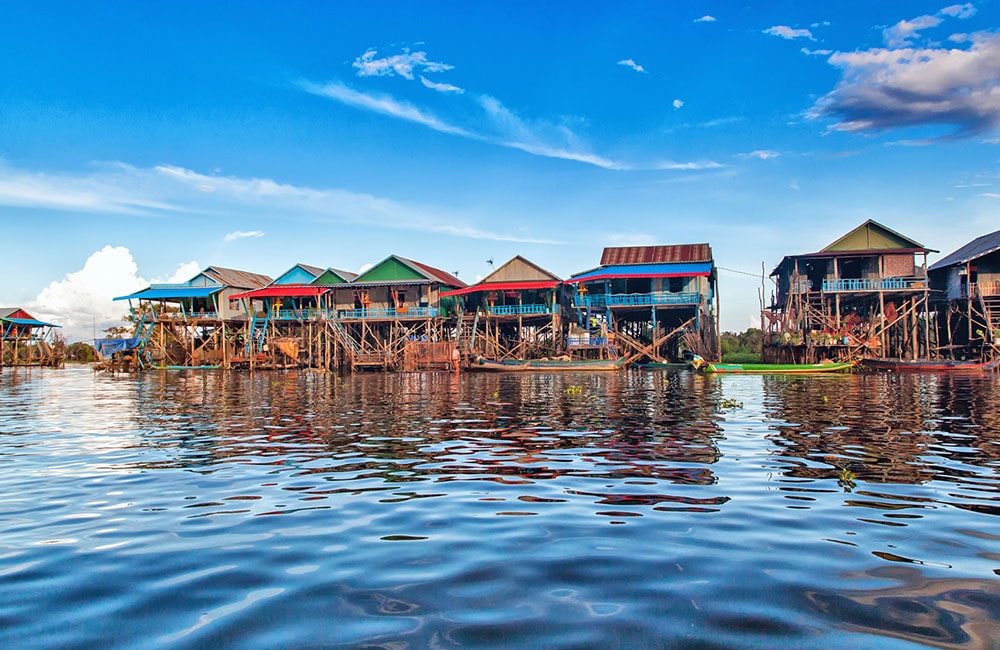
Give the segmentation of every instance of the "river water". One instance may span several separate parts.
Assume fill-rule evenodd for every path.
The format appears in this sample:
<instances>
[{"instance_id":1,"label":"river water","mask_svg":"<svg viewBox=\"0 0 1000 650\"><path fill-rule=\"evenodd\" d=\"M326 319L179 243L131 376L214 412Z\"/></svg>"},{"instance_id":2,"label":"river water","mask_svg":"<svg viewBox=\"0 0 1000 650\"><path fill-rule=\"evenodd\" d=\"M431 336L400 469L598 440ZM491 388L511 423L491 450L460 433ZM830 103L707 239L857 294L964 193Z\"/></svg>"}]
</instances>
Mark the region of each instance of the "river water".
<instances>
[{"instance_id":1,"label":"river water","mask_svg":"<svg viewBox=\"0 0 1000 650\"><path fill-rule=\"evenodd\" d=\"M1000 630L1000 381L996 375L867 375L807 377L703 376L682 372L630 370L619 374L329 374L306 372L163 371L134 376L95 375L87 368L6 370L0 378L0 648L220 647L541 648L734 647L995 648Z\"/></svg>"}]
</instances>

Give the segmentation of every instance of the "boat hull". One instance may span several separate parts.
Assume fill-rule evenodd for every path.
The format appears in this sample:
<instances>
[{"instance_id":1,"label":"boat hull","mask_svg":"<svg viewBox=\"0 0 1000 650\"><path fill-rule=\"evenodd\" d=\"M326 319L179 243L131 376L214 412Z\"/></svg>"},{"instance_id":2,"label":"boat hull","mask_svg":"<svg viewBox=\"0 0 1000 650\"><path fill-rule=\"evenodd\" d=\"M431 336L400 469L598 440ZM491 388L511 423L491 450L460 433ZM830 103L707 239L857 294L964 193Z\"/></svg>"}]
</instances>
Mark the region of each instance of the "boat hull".
<instances>
[{"instance_id":1,"label":"boat hull","mask_svg":"<svg viewBox=\"0 0 1000 650\"><path fill-rule=\"evenodd\" d=\"M507 360L501 361L482 358L478 358L473 361L469 369L474 371L493 372L576 372L617 371L624 367L624 359L592 361L525 360Z\"/></svg>"},{"instance_id":2,"label":"boat hull","mask_svg":"<svg viewBox=\"0 0 1000 650\"><path fill-rule=\"evenodd\" d=\"M805 364L708 364L701 369L705 372L711 374L815 374L845 372L849 371L855 364L848 362L843 363Z\"/></svg>"},{"instance_id":3,"label":"boat hull","mask_svg":"<svg viewBox=\"0 0 1000 650\"><path fill-rule=\"evenodd\" d=\"M998 361L996 360L989 362L966 361L930 360L872 359L864 359L861 364L865 369L900 372L980 372L997 369Z\"/></svg>"}]
</instances>

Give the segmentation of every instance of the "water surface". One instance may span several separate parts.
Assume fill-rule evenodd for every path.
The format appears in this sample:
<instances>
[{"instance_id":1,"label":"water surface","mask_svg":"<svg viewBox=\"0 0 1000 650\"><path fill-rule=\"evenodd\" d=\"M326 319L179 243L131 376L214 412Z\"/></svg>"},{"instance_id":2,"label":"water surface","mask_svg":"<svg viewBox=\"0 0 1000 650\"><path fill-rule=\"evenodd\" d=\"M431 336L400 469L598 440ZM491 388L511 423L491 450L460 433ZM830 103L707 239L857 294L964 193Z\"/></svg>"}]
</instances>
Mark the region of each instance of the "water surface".
<instances>
[{"instance_id":1,"label":"water surface","mask_svg":"<svg viewBox=\"0 0 1000 650\"><path fill-rule=\"evenodd\" d=\"M0 641L3 647L704 647L982 648L1000 636L1000 405L996 375L870 375L807 377L716 376L632 370L618 374L380 374L152 372L139 376L94 375L86 367L60 370L3 370L0 380Z\"/></svg>"}]
</instances>

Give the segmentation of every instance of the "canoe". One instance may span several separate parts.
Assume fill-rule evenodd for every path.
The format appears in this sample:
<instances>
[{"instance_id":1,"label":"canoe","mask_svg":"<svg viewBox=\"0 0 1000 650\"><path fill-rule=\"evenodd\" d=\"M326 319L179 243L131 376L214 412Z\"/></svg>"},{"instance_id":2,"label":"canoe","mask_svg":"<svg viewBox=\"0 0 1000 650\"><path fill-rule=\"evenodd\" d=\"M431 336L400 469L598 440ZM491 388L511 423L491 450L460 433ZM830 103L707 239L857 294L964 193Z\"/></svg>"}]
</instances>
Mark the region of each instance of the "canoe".
<instances>
[{"instance_id":1,"label":"canoe","mask_svg":"<svg viewBox=\"0 0 1000 650\"><path fill-rule=\"evenodd\" d=\"M848 371L856 364L853 362L832 362L813 364L768 364L762 363L732 364L714 363L708 362L696 355L691 360L691 366L709 374L812 374L842 372Z\"/></svg>"},{"instance_id":2,"label":"canoe","mask_svg":"<svg viewBox=\"0 0 1000 650\"><path fill-rule=\"evenodd\" d=\"M905 372L979 372L997 369L1000 358L988 362L982 361L934 360L873 359L862 359L861 364L864 369Z\"/></svg>"},{"instance_id":3,"label":"canoe","mask_svg":"<svg viewBox=\"0 0 1000 650\"><path fill-rule=\"evenodd\" d=\"M568 371L590 372L595 371L616 371L622 369L625 365L625 358L610 360L580 360L576 361L556 360L497 360L478 357L472 361L469 369L475 371L499 372Z\"/></svg>"}]
</instances>

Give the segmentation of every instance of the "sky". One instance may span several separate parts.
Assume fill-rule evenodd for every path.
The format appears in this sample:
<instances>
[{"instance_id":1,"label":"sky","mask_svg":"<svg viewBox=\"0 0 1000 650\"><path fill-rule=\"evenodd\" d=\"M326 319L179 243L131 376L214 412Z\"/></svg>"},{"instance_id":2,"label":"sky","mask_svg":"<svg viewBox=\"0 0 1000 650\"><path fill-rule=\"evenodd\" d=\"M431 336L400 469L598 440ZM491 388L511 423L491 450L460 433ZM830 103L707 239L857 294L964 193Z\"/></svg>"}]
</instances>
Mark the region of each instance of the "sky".
<instances>
[{"instance_id":1,"label":"sky","mask_svg":"<svg viewBox=\"0 0 1000 650\"><path fill-rule=\"evenodd\" d=\"M719 271L721 329L738 332L759 322L761 280L787 255L817 251L870 218L939 252L930 263L1000 224L1000 0L963 3L881 0L719 2L440 2L379 4L314 2L35 2L0 4L0 306L18 306L60 325L72 341L119 322L128 304L110 300L157 282L184 281L211 264L277 276L298 262L356 272L394 254L439 267L471 284L518 254L563 278L597 266L604 246L710 243Z\"/></svg>"}]
</instances>

